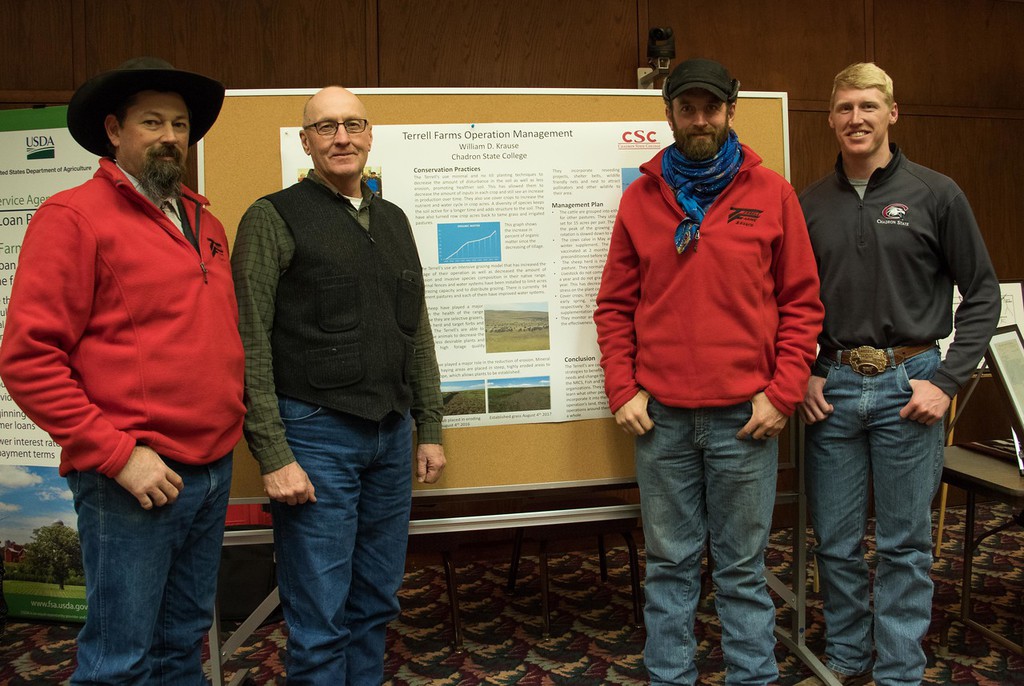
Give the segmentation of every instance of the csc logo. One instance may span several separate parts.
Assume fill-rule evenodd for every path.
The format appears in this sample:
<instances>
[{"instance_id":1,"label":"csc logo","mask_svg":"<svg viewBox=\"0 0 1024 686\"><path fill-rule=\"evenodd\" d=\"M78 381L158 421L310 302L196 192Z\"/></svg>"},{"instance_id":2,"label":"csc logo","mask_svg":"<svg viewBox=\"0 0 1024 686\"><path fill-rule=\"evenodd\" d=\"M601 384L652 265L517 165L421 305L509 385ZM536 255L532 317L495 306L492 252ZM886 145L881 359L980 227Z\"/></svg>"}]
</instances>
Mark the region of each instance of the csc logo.
<instances>
[{"instance_id":1,"label":"csc logo","mask_svg":"<svg viewBox=\"0 0 1024 686\"><path fill-rule=\"evenodd\" d=\"M657 143L655 131L634 130L636 131L627 131L623 132L621 137L623 142L628 143Z\"/></svg>"}]
</instances>

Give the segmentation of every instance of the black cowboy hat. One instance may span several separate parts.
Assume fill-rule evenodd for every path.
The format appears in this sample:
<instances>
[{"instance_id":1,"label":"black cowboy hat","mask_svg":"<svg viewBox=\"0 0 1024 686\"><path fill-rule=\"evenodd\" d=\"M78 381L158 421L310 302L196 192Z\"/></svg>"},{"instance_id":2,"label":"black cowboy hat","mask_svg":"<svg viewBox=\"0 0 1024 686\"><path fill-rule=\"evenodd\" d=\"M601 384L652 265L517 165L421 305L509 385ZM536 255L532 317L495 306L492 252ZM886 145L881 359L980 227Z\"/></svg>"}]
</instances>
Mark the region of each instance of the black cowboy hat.
<instances>
[{"instance_id":1,"label":"black cowboy hat","mask_svg":"<svg viewBox=\"0 0 1024 686\"><path fill-rule=\"evenodd\" d=\"M104 124L106 116L115 112L131 95L144 90L175 92L181 95L190 113L189 145L193 145L205 135L215 122L223 103L225 88L220 82L202 75L177 69L164 60L152 57L138 57L126 61L116 69L99 74L83 84L74 94L68 106L67 115L68 129L75 140L88 151L100 156L107 156L109 141Z\"/></svg>"}]
</instances>

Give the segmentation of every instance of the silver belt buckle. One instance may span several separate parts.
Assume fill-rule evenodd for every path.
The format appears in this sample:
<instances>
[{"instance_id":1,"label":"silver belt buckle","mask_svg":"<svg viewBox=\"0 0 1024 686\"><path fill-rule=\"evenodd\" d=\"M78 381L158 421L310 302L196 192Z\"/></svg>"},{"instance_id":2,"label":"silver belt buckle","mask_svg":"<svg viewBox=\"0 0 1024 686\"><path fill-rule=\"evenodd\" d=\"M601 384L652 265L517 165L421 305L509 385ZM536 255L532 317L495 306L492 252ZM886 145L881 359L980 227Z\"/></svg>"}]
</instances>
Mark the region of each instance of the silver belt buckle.
<instances>
[{"instance_id":1,"label":"silver belt buckle","mask_svg":"<svg viewBox=\"0 0 1024 686\"><path fill-rule=\"evenodd\" d=\"M885 371L888 366L889 359L885 351L868 346L863 346L850 350L850 365L853 370L862 375L867 376L874 376Z\"/></svg>"}]
</instances>

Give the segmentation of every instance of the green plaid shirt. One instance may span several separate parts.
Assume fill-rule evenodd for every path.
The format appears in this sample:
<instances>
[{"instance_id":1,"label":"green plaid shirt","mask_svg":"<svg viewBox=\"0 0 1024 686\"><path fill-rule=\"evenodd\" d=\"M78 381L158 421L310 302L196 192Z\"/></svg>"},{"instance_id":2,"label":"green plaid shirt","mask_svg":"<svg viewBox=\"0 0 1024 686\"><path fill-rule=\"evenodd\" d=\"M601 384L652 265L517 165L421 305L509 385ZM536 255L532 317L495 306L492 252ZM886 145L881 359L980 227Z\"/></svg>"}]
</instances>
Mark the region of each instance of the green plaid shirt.
<instances>
[{"instance_id":1,"label":"green plaid shirt","mask_svg":"<svg viewBox=\"0 0 1024 686\"><path fill-rule=\"evenodd\" d=\"M290 231L270 201L260 198L242 216L232 254L232 266L239 309L241 338L245 349L245 400L246 404L245 433L251 451L259 462L263 475L281 468L296 460L285 438L285 430L279 413L274 379L271 335L274 318L277 286L281 274L288 268L295 253L295 243ZM415 352L411 382L413 401L411 412L416 424L418 443L441 443L442 405L434 343L426 306L424 302L420 321L414 337ZM347 200L345 204L364 229L369 230L369 207L375 197L363 183L361 208L357 211ZM309 178L331 188L310 169Z\"/></svg>"}]
</instances>

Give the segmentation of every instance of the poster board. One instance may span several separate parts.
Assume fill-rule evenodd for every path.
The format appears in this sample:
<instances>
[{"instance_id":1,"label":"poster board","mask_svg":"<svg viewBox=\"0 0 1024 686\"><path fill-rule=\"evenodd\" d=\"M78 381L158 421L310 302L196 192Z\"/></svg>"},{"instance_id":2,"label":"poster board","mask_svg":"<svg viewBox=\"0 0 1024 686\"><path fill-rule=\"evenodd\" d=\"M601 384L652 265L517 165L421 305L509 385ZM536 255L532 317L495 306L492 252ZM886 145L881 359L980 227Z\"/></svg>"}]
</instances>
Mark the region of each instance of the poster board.
<instances>
[{"instance_id":1,"label":"poster board","mask_svg":"<svg viewBox=\"0 0 1024 686\"><path fill-rule=\"evenodd\" d=\"M608 418L566 422L446 429L444 437L448 465L440 482L433 486L416 485L416 489L451 493L516 490L632 481L634 473L632 440ZM356 89L374 124L449 124L479 122L538 123L566 122L639 122L664 120L664 106L659 92L622 90L392 89ZM218 121L204 139L200 153L200 190L212 201L211 209L222 221L232 242L241 215L256 198L281 189L280 128L300 125L303 106L313 90L229 91ZM787 98L785 93L741 93L734 125L741 139L762 157L765 165L788 178L788 139ZM254 497L263 495L257 465L243 444L236 452L233 497Z\"/></svg>"}]
</instances>

